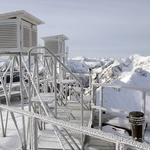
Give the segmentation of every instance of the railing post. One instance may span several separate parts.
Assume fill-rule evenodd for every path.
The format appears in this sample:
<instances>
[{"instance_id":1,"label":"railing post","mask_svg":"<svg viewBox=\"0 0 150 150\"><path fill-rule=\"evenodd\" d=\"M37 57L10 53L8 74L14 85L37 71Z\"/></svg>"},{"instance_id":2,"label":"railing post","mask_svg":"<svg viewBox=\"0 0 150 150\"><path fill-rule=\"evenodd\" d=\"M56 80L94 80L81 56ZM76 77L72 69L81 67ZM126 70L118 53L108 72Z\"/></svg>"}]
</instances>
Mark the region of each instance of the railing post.
<instances>
[{"instance_id":1,"label":"railing post","mask_svg":"<svg viewBox=\"0 0 150 150\"><path fill-rule=\"evenodd\" d=\"M96 105L96 94L97 86L94 86L93 84L92 89L92 93L93 97L92 95L94 105Z\"/></svg>"},{"instance_id":2,"label":"railing post","mask_svg":"<svg viewBox=\"0 0 150 150\"><path fill-rule=\"evenodd\" d=\"M121 150L119 149L120 145L119 142L116 142L115 146L115 150Z\"/></svg>"},{"instance_id":3,"label":"railing post","mask_svg":"<svg viewBox=\"0 0 150 150\"><path fill-rule=\"evenodd\" d=\"M31 125L31 150L37 150L38 148L37 134L38 130L37 132L37 119L33 117L30 117Z\"/></svg>"},{"instance_id":4,"label":"railing post","mask_svg":"<svg viewBox=\"0 0 150 150\"><path fill-rule=\"evenodd\" d=\"M4 130L4 122L2 112L1 108L0 111L0 117L2 130L2 136L5 137L6 137L6 134ZM8 112L7 111L7 113L8 113Z\"/></svg>"},{"instance_id":5,"label":"railing post","mask_svg":"<svg viewBox=\"0 0 150 150\"><path fill-rule=\"evenodd\" d=\"M47 60L47 57L43 56L43 60L44 64L43 64L45 68L46 65L49 66L50 64ZM48 91L48 82L44 82L44 93L47 93ZM46 71L44 69L44 80L46 77ZM50 73L49 67L48 67L49 75Z\"/></svg>"},{"instance_id":6,"label":"railing post","mask_svg":"<svg viewBox=\"0 0 150 150\"><path fill-rule=\"evenodd\" d=\"M101 130L102 128L102 115L103 111L102 113L103 101L103 88L105 88L101 86L100 89L100 96L99 107L100 105L99 112L99 126Z\"/></svg>"},{"instance_id":7,"label":"railing post","mask_svg":"<svg viewBox=\"0 0 150 150\"><path fill-rule=\"evenodd\" d=\"M54 114L57 119L57 69L56 71L57 67L57 61L54 57L54 90L55 96L54 99L55 101Z\"/></svg>"},{"instance_id":8,"label":"railing post","mask_svg":"<svg viewBox=\"0 0 150 150\"><path fill-rule=\"evenodd\" d=\"M39 74L38 61L38 56L36 54L35 58L35 62L36 70L37 80L36 78L37 82L36 80L37 84L37 89L39 92L40 94L40 89L39 78Z\"/></svg>"},{"instance_id":9,"label":"railing post","mask_svg":"<svg viewBox=\"0 0 150 150\"><path fill-rule=\"evenodd\" d=\"M116 143L116 147L117 145L116 150L126 150L125 147L125 145L121 143Z\"/></svg>"},{"instance_id":10,"label":"railing post","mask_svg":"<svg viewBox=\"0 0 150 150\"><path fill-rule=\"evenodd\" d=\"M141 112L143 112L145 115L145 111L146 99L146 92L144 91L142 91L142 99Z\"/></svg>"},{"instance_id":11,"label":"railing post","mask_svg":"<svg viewBox=\"0 0 150 150\"><path fill-rule=\"evenodd\" d=\"M24 110L24 102L23 89L24 89L23 86L23 81L21 80L23 80L22 65L22 58L20 54L19 54L18 58L19 56L19 67L20 81L20 88L21 102L21 109ZM25 122L25 118L22 114L22 119L23 131L23 135L24 149L26 150L27 143L26 140L26 129Z\"/></svg>"},{"instance_id":12,"label":"railing post","mask_svg":"<svg viewBox=\"0 0 150 150\"><path fill-rule=\"evenodd\" d=\"M90 94L91 96L92 83L92 70L93 69L89 68L89 82Z\"/></svg>"},{"instance_id":13,"label":"railing post","mask_svg":"<svg viewBox=\"0 0 150 150\"><path fill-rule=\"evenodd\" d=\"M83 113L83 88L81 84L81 126L83 126L83 118L84 120L83 116L84 118ZM81 149L83 149L83 140L84 136L85 135L81 134Z\"/></svg>"}]
</instances>

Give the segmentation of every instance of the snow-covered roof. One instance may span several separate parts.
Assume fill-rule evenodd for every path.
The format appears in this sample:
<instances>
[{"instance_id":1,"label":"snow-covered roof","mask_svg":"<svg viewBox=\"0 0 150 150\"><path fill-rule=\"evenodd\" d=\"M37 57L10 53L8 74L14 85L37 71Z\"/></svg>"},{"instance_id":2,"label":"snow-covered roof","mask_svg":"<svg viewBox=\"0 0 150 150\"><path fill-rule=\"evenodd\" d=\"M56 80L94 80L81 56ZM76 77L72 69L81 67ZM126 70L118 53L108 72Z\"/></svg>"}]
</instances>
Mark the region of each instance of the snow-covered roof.
<instances>
[{"instance_id":1,"label":"snow-covered roof","mask_svg":"<svg viewBox=\"0 0 150 150\"><path fill-rule=\"evenodd\" d=\"M34 16L27 12L23 10L17 10L19 11L14 11L1 14L0 15L0 20L6 19L10 19L16 17L21 17L21 18L30 22L36 25L39 25L44 23L44 22Z\"/></svg>"},{"instance_id":2,"label":"snow-covered roof","mask_svg":"<svg viewBox=\"0 0 150 150\"><path fill-rule=\"evenodd\" d=\"M64 40L69 40L69 38L63 34L59 34L61 35L56 35L44 37L41 38L45 41L54 40L56 39L57 41L57 39Z\"/></svg>"}]
</instances>

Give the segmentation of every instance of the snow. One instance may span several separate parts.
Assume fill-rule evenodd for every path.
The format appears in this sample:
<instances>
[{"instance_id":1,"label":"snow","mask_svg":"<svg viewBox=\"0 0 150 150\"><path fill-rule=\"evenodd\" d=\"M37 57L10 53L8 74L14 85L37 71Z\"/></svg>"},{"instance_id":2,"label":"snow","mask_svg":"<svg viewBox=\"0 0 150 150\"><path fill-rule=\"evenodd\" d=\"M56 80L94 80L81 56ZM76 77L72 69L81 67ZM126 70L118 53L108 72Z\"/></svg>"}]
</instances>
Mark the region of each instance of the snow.
<instances>
[{"instance_id":1,"label":"snow","mask_svg":"<svg viewBox=\"0 0 150 150\"><path fill-rule=\"evenodd\" d=\"M7 136L6 137L2 137L2 129L1 129L0 130L0 142L1 140L0 145L0 150L16 150L21 149L20 140L18 136L18 134L16 134L16 131L14 123L12 120L10 113L9 115L8 125L7 134L6 132ZM21 124L22 121L21 120L21 115L17 114L15 114L16 118L17 118L17 122L18 126L21 126L22 122ZM6 116L7 112L5 111L3 111L3 116L5 120ZM19 130L22 131L22 129ZM0 125L0 129L1 127Z\"/></svg>"},{"instance_id":2,"label":"snow","mask_svg":"<svg viewBox=\"0 0 150 150\"><path fill-rule=\"evenodd\" d=\"M97 71L97 74L99 70L99 73L97 77L100 83L110 83L116 85L125 85L138 87L145 88L150 88L150 64L150 57L145 57L135 54L137 55L130 56L127 58L115 61L111 64L106 67L103 67L104 69L99 68ZM139 91L129 90L125 89L105 88L104 91L104 100L103 104L105 108L106 107L118 109L128 111L128 112L133 111L141 111L141 105L142 93ZM150 109L149 111L150 105L150 96L149 98L150 93L147 93L146 98L146 114L150 114ZM111 124L118 124L119 126L123 126L119 120L117 120L117 117L108 122ZM99 90L97 93L97 105L99 105ZM111 130L112 133L116 132L117 135L118 130ZM146 132L145 137L146 135L146 139L148 139L148 132ZM110 132L109 128L107 132Z\"/></svg>"},{"instance_id":3,"label":"snow","mask_svg":"<svg viewBox=\"0 0 150 150\"><path fill-rule=\"evenodd\" d=\"M72 61L76 60L80 61L80 63L85 65L86 63L86 68L92 68L92 76L93 82L106 83L110 83L116 85L125 85L138 87L145 88L150 88L150 56L144 57L140 55L136 54L133 55L119 60L109 59L92 59L88 58L88 62L86 58L82 59L78 57L79 58L72 59ZM128 112L133 111L141 111L141 103L142 95L141 91L138 91L126 89L106 88L104 90L104 100L103 105L106 107L118 109L128 111ZM107 125L103 127L103 131L109 132L117 134L122 134L123 136L127 136L124 129L114 129L115 127ZM113 124L117 124L120 126L129 126L129 122L127 120L125 124L125 122L117 117L116 117L111 120L107 123ZM146 114L150 114L150 93L147 92L146 99ZM149 140L150 135L146 130L145 135L145 139ZM99 104L99 89L96 94L97 94L97 100L96 102L98 106Z\"/></svg>"},{"instance_id":4,"label":"snow","mask_svg":"<svg viewBox=\"0 0 150 150\"><path fill-rule=\"evenodd\" d=\"M114 127L115 126L106 125L108 126L103 126L102 130L105 132L112 133L116 135L122 136L123 134L124 136L129 138L129 134L126 130Z\"/></svg>"},{"instance_id":5,"label":"snow","mask_svg":"<svg viewBox=\"0 0 150 150\"><path fill-rule=\"evenodd\" d=\"M88 73L88 68L85 63L79 60L68 60L69 67L72 72L75 73Z\"/></svg>"},{"instance_id":6,"label":"snow","mask_svg":"<svg viewBox=\"0 0 150 150\"><path fill-rule=\"evenodd\" d=\"M93 82L105 83L109 83L117 85L125 85L141 87L146 88L150 88L150 56L144 57L140 55L136 54L119 60L115 60L111 58L97 58L99 59L93 58L77 57L68 60L68 66L72 72L77 73L89 73L89 69L92 69L92 76ZM105 88L104 91L104 106L107 107L125 110L130 112L131 111L140 111L141 109L141 102L142 96L140 91L132 91L127 89ZM18 149L20 143L16 134L14 134L14 130L10 128L8 136L4 138L0 136L0 149L5 150L11 150ZM125 136L129 138L129 134L123 129L117 128L113 126L109 125L103 127L103 131ZM124 122L122 121L117 117L107 122L111 124L117 123L121 126L129 125L128 124L128 122ZM150 93L147 93L146 98L146 113L150 115ZM150 134L146 130L145 134L145 138L146 140L150 140ZM96 102L98 106L99 104L99 91L97 91L97 100ZM13 127L11 123L13 122L9 123L9 127ZM83 80L83 82L87 82L87 80ZM0 63L2 63L1 60Z\"/></svg>"}]
</instances>

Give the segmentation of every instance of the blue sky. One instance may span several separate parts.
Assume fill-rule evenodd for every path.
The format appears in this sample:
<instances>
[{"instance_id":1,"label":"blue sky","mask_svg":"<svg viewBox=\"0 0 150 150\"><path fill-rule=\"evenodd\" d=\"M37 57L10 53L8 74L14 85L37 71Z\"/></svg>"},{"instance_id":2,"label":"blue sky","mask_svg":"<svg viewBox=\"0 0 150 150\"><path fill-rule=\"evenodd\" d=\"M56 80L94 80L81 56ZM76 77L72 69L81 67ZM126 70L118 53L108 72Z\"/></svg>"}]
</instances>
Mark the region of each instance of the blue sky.
<instances>
[{"instance_id":1,"label":"blue sky","mask_svg":"<svg viewBox=\"0 0 150 150\"><path fill-rule=\"evenodd\" d=\"M94 58L93 57L99 58L104 57L123 58L130 55L135 54L140 54L145 56L150 55L150 0L4 0L0 0L1 6L0 13L1 13L19 10L24 10L30 13L45 22L45 24L38 26L38 38L39 44L43 44L41 37L59 34L65 34L70 40L66 42L69 47L69 57L82 56Z\"/></svg>"}]
</instances>

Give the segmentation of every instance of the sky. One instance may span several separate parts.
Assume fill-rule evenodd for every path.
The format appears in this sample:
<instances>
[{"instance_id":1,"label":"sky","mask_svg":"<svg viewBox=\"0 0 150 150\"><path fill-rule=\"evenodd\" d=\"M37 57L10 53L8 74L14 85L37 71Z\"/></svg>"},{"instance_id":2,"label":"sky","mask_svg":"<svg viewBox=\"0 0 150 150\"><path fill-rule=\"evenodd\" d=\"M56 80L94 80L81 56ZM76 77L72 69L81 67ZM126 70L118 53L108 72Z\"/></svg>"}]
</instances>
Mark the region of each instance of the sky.
<instances>
[{"instance_id":1,"label":"sky","mask_svg":"<svg viewBox=\"0 0 150 150\"><path fill-rule=\"evenodd\" d=\"M69 48L69 56L70 58L78 56L82 56L92 58L110 57L115 58L123 58L133 54L138 54L146 56L150 55L150 0L4 0L0 0L1 10L0 8L0 13L2 13L19 10L24 10L42 20L46 24L38 25L38 43L41 45L45 45L40 37L62 34L66 35L69 39L66 43Z\"/></svg>"}]
</instances>

